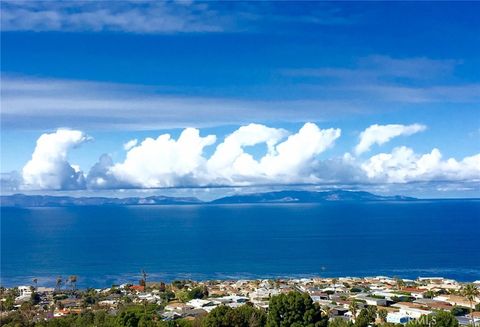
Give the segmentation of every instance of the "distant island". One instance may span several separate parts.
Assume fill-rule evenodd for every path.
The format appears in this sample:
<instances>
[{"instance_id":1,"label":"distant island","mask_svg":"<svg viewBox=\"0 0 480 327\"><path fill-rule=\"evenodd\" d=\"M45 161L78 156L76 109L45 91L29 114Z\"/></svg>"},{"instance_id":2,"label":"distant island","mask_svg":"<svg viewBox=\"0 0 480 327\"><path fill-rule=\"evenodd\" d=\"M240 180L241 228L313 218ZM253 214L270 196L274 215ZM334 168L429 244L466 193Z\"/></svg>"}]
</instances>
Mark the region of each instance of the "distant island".
<instances>
[{"instance_id":1,"label":"distant island","mask_svg":"<svg viewBox=\"0 0 480 327\"><path fill-rule=\"evenodd\" d=\"M315 203L335 201L411 201L416 200L416 198L401 196L380 196L368 192L360 191L332 190L334 191L283 191L260 193L237 195L219 198L210 203L219 204L250 203Z\"/></svg>"},{"instance_id":2,"label":"distant island","mask_svg":"<svg viewBox=\"0 0 480 327\"><path fill-rule=\"evenodd\" d=\"M203 204L244 204L277 203L319 203L337 201L413 201L418 199L412 197L398 196L381 196L362 191L348 191L344 190L324 191L301 191L288 190L282 191L236 195L224 197L210 201L203 201L194 197L177 197L159 196L116 198L102 197L79 197L17 194L0 196L0 205L6 207L55 207L78 206L102 206L155 205L180 205Z\"/></svg>"}]
</instances>

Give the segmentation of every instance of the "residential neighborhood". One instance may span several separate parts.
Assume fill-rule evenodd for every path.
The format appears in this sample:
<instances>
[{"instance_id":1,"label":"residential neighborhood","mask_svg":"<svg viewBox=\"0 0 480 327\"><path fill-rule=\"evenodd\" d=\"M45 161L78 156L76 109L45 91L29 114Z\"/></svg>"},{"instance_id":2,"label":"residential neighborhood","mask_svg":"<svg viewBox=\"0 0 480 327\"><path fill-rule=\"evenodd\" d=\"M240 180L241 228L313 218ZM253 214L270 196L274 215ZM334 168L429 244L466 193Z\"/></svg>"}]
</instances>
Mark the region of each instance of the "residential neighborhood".
<instances>
[{"instance_id":1,"label":"residential neighborhood","mask_svg":"<svg viewBox=\"0 0 480 327\"><path fill-rule=\"evenodd\" d=\"M146 273L137 285L129 284L115 285L109 288L77 290L72 282L63 284L57 281L57 287L48 287L29 285L1 289L1 325L8 325L14 317L20 313L30 321L41 325L57 319L81 315L90 312L102 312L109 317L116 317L128 308L135 308L148 314L150 319L155 322L200 321L218 307L239 308L246 305L268 313L271 299L283 294L299 293L308 295L312 302L330 322L342 320L347 323L354 323L362 310L373 309L375 313L373 323L406 324L413 321L420 321L426 317L433 317L440 312L448 312L454 316L460 325L480 324L480 280L470 284L461 283L454 280L438 277L424 277L414 280L380 276L360 278L355 277L245 280L218 280L202 281L176 280L169 284L161 282L146 282Z\"/></svg>"}]
</instances>

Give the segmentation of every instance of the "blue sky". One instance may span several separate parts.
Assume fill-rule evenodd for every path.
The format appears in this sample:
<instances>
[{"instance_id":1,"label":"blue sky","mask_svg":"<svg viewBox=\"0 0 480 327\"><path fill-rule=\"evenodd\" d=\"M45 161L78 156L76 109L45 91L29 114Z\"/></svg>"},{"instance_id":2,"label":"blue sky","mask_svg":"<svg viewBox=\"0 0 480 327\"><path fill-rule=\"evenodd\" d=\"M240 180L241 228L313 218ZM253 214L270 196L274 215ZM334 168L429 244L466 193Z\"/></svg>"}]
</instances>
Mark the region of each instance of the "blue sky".
<instances>
[{"instance_id":1,"label":"blue sky","mask_svg":"<svg viewBox=\"0 0 480 327\"><path fill-rule=\"evenodd\" d=\"M88 138L74 138L66 147L67 157L58 165L78 165L87 179L88 172L102 154L109 154L114 164L125 164L127 153L122 144L132 139L142 140L169 132L175 141L186 127L198 127L201 136L216 135L216 142L205 146L199 162L210 159L226 136L243 126L254 123L285 130L292 136L307 122L313 122L321 129L339 129L342 133L324 148L314 150L294 171L281 170L274 176L260 168L258 175L240 178L225 167L220 184L260 184L273 180L283 184L302 182L317 184L334 180L311 168L329 160L345 160L345 153L353 154L362 132L372 125L422 125L426 128L411 134L399 134L371 147L370 151L355 155L355 166L365 173L371 168L361 168L374 156L404 146L414 151L413 163L437 147L444 162L453 157L457 162L480 153L480 25L476 14L480 11L479 3L434 3L264 2L260 3L224 2L108 2L65 3L57 2L7 2L2 2L1 69L2 77L1 173L17 171L19 175L32 156L39 137L61 128L82 131ZM429 194L478 196L476 158L464 164L438 162L427 171L406 173L400 177L386 172L391 161L373 179L355 178L358 183L388 184L392 193L402 184L414 182L433 183ZM198 167L185 174L169 170L141 177L117 171L111 188L214 185L220 176L201 176ZM266 143L259 140L255 146L244 145L242 150L259 162L267 150ZM61 184L37 184L37 189L63 189ZM454 183L455 187L438 187L438 182ZM336 181L351 183L351 179L336 176ZM412 165L402 155L403 169ZM440 189L454 190L450 193L441 193ZM151 178L159 183L145 184ZM54 174L35 170L36 174ZM90 188L81 183L79 189ZM35 175L35 182L43 177Z\"/></svg>"}]
</instances>

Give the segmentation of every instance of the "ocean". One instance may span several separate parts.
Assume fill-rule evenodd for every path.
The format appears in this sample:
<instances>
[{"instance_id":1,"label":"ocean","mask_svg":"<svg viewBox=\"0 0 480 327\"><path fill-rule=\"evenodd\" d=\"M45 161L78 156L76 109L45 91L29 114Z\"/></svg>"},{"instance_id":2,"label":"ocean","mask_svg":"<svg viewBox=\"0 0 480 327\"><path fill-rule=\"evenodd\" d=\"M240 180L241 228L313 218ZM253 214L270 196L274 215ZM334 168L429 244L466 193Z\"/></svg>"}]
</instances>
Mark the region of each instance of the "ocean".
<instances>
[{"instance_id":1,"label":"ocean","mask_svg":"<svg viewBox=\"0 0 480 327\"><path fill-rule=\"evenodd\" d=\"M6 287L24 284L30 285L32 278L37 278L39 285L54 286L56 276L78 275L78 287L105 287L126 282L138 282L142 268L148 273L148 280L198 279L220 279L331 276L374 276L381 275L415 278L421 276L442 276L464 281L480 280L480 200L427 200L411 202L336 202L316 204L194 205L68 207L60 208L1 208L1 285Z\"/></svg>"}]
</instances>

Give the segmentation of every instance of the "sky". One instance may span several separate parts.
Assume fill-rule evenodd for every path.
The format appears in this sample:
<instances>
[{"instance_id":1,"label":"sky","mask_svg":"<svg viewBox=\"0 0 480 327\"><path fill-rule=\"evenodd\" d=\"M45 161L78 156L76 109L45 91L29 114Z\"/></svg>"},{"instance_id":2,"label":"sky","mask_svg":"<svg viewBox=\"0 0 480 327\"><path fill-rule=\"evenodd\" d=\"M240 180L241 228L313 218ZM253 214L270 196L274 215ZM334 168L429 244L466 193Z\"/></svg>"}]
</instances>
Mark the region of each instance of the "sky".
<instances>
[{"instance_id":1,"label":"sky","mask_svg":"<svg viewBox=\"0 0 480 327\"><path fill-rule=\"evenodd\" d=\"M219 196L226 193L295 188L318 189L341 188L366 190L382 194L402 194L423 197L480 197L480 26L477 15L480 2L201 2L179 1L158 2L138 1L101 2L1 1L1 193L74 194L197 194L201 197Z\"/></svg>"}]
</instances>

